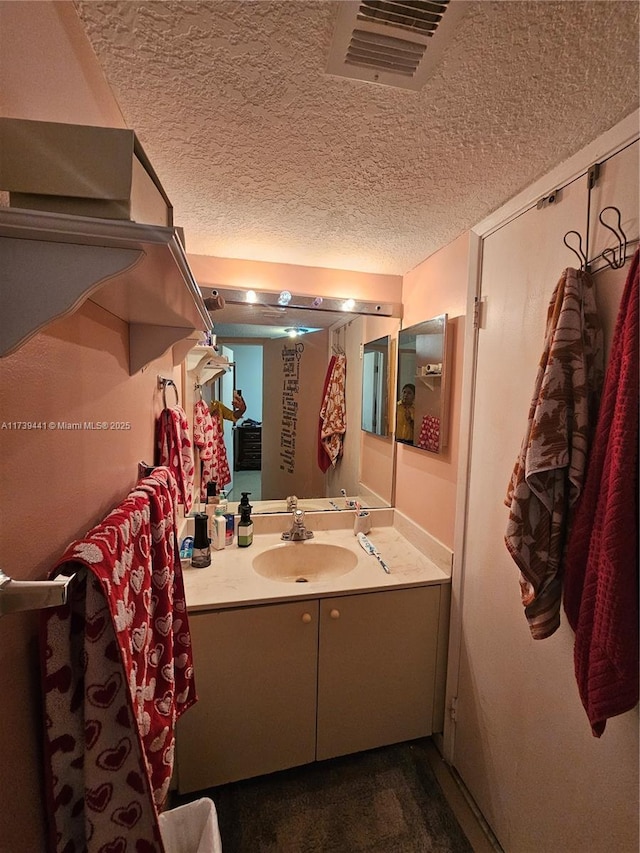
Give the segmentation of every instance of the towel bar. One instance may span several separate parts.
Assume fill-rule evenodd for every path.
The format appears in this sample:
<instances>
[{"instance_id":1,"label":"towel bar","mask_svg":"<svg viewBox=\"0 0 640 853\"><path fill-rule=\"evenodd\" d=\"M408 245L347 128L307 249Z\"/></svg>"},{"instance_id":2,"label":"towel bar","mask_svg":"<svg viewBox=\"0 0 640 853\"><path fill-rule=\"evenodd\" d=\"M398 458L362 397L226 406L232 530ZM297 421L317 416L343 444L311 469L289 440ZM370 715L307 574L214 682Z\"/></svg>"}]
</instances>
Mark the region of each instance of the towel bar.
<instances>
[{"instance_id":1,"label":"towel bar","mask_svg":"<svg viewBox=\"0 0 640 853\"><path fill-rule=\"evenodd\" d=\"M52 580L34 581L20 581L14 580L8 576L0 568L0 617L12 612L48 608L62 605L67 602L69 586L76 575L58 577Z\"/></svg>"}]
</instances>

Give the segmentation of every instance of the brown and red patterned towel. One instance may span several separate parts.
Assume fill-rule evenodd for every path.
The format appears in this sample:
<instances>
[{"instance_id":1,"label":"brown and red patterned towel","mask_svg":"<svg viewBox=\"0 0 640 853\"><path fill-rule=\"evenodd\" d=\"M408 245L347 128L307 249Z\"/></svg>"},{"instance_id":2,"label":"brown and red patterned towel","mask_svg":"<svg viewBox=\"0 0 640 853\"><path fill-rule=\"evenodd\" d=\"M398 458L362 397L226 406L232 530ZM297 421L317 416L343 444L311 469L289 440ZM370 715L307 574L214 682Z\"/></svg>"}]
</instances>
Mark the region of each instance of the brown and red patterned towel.
<instances>
[{"instance_id":1,"label":"brown and red patterned towel","mask_svg":"<svg viewBox=\"0 0 640 853\"><path fill-rule=\"evenodd\" d=\"M195 701L191 645L177 541L175 480L169 471L161 467L139 483L126 499L83 538L71 544L50 574L76 573L69 604L43 612L41 637L45 720L46 795L50 828L50 850L59 853L164 853L158 822L158 810L166 799L173 767L176 719Z\"/></svg>"},{"instance_id":2,"label":"brown and red patterned towel","mask_svg":"<svg viewBox=\"0 0 640 853\"><path fill-rule=\"evenodd\" d=\"M554 634L560 623L562 560L571 511L581 494L602 377L602 335L596 309L592 280L587 273L568 268L563 273L553 293L548 310L544 348L540 361L525 434L509 485L505 502L510 510L505 539L506 546L520 570L521 597L533 639L542 639Z\"/></svg>"},{"instance_id":3,"label":"brown and red patterned towel","mask_svg":"<svg viewBox=\"0 0 640 853\"><path fill-rule=\"evenodd\" d=\"M630 710L639 702L638 516L639 360L639 255L636 251L620 305L604 386L601 406L583 496L576 510L568 543L564 583L564 605L568 620L576 632L574 661L579 692L594 734L598 738L604 731L607 719Z\"/></svg>"},{"instance_id":4,"label":"brown and red patterned towel","mask_svg":"<svg viewBox=\"0 0 640 853\"><path fill-rule=\"evenodd\" d=\"M165 408L156 421L155 430L155 465L168 467L175 478L178 490L178 501L184 505L185 515L190 512L193 502L194 468L193 451L189 431L189 424L185 413L182 408L176 405L170 408Z\"/></svg>"},{"instance_id":5,"label":"brown and red patterned towel","mask_svg":"<svg viewBox=\"0 0 640 853\"><path fill-rule=\"evenodd\" d=\"M344 437L346 430L346 403L345 399L346 377L346 355L340 354L331 358L325 381L323 397L319 418L319 455L318 459L321 470L326 471L331 466L335 467L338 460L342 455Z\"/></svg>"}]
</instances>

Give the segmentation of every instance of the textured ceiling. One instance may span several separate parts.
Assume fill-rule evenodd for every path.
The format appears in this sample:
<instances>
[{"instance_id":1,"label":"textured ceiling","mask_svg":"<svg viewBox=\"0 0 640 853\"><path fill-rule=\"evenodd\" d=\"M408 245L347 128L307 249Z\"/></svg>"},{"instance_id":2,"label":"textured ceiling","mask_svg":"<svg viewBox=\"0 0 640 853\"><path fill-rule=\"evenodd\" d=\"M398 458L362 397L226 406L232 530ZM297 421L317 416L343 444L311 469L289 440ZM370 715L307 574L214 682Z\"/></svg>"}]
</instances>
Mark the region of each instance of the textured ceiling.
<instances>
[{"instance_id":1,"label":"textured ceiling","mask_svg":"<svg viewBox=\"0 0 640 853\"><path fill-rule=\"evenodd\" d=\"M185 228L188 250L192 253L397 274L403 274L624 117L638 106L638 2L509 2L472 2L441 62L421 92L412 92L328 76L325 71L338 3L295 0L284 2L129 2L119 2L76 2L76 7L129 127L137 132L174 205L175 222Z\"/></svg>"}]
</instances>

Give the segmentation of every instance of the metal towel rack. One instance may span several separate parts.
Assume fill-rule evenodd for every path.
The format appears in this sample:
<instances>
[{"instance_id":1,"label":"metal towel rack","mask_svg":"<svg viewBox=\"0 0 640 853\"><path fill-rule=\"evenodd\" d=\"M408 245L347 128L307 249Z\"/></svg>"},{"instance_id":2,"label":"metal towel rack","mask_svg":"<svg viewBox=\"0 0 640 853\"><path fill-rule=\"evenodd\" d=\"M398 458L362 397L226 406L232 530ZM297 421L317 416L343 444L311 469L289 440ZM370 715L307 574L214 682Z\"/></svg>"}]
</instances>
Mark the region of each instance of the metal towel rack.
<instances>
[{"instance_id":1,"label":"metal towel rack","mask_svg":"<svg viewBox=\"0 0 640 853\"><path fill-rule=\"evenodd\" d=\"M15 580L8 576L0 568L0 617L12 612L42 609L60 606L68 602L69 588L76 575L62 576L50 580L24 581Z\"/></svg>"},{"instance_id":2,"label":"metal towel rack","mask_svg":"<svg viewBox=\"0 0 640 853\"><path fill-rule=\"evenodd\" d=\"M176 399L176 405L179 405L179 396L177 387L173 379L168 378L158 375L157 378L157 386L159 390L162 390L163 404L164 408L167 408L166 394L166 390L168 386L173 387L175 393Z\"/></svg>"}]
</instances>

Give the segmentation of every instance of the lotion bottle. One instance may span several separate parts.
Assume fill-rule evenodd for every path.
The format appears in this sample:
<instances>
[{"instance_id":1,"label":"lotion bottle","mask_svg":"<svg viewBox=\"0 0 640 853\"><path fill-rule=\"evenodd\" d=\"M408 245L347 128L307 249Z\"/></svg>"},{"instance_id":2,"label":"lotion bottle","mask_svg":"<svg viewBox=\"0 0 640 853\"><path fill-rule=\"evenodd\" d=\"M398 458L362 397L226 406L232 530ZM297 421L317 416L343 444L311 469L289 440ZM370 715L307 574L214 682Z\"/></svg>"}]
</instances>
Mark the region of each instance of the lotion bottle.
<instances>
[{"instance_id":1,"label":"lotion bottle","mask_svg":"<svg viewBox=\"0 0 640 853\"><path fill-rule=\"evenodd\" d=\"M221 508L217 505L212 522L212 547L216 550L220 550L224 549L226 542L226 520Z\"/></svg>"}]
</instances>

